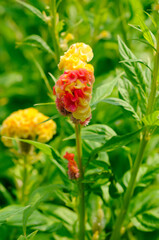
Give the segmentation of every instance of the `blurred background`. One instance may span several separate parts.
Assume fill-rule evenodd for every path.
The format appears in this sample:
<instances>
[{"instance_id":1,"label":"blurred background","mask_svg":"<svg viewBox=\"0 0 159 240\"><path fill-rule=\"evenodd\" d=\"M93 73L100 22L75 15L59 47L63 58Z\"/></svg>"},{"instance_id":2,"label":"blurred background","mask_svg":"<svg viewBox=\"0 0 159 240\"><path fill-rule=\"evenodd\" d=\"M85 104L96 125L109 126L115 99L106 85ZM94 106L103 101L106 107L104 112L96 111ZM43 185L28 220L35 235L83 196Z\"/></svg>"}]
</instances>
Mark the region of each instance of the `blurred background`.
<instances>
[{"instance_id":1,"label":"blurred background","mask_svg":"<svg viewBox=\"0 0 159 240\"><path fill-rule=\"evenodd\" d=\"M34 104L51 102L53 98L45 83L47 79L50 85L50 90L55 85L51 75L58 79L61 73L57 66L59 58L68 48L72 44L78 42L83 42L91 46L94 53L94 57L92 61L95 71L95 87L103 81L112 81L119 73L123 71L120 63L117 39L118 34L137 57L151 64L152 62L153 52L150 46L144 43L142 32L136 29L131 25L138 26L138 21L137 12L141 13L146 25L150 28L154 35L156 35L156 29L151 18L148 14L154 18L157 23L159 6L158 1L148 0L140 0L136 1L132 0L79 0L57 0L56 30L59 55L55 58L57 52L55 38L53 35L53 28L50 16L50 0L45 0L33 1L35 0L22 1L0 0L0 125L12 112L22 109L34 106ZM119 107L110 105L105 103L101 103L97 107L93 114L90 124L100 123L109 125L118 134L124 134L136 130L136 125L134 120L121 111ZM9 203L5 195L10 194L13 202L16 199L15 186L11 169L13 168L15 164L9 151L0 140L0 204L2 208ZM57 117L54 119L57 124L57 134L50 143L53 146L62 153L69 148L74 148L74 141L65 142L63 139L73 133L73 129L70 124L61 117ZM121 149L109 154L113 171L119 180L129 168L129 163L127 155L127 150ZM41 112L50 117L58 114L55 105L45 106L35 106ZM152 233L145 233L138 231L137 238L130 237L129 239L151 239L157 240L159 235L159 230ZM156 149L148 154L157 154L159 149L158 142L158 136L155 136L150 145L150 150L154 145ZM15 237L8 237L7 228L0 226L0 235L5 236L0 240L7 239L15 239ZM47 181L52 183L53 179L57 182L62 181L57 178L52 178L52 173L49 174ZM115 97L119 97L117 85L114 88L111 96ZM132 159L136 155L137 143L134 143L133 148ZM25 3L27 3L35 7L38 11L29 8ZM40 173L41 165L37 164L37 168ZM53 239L45 236L43 239ZM54 239L66 239L58 237Z\"/></svg>"}]
</instances>

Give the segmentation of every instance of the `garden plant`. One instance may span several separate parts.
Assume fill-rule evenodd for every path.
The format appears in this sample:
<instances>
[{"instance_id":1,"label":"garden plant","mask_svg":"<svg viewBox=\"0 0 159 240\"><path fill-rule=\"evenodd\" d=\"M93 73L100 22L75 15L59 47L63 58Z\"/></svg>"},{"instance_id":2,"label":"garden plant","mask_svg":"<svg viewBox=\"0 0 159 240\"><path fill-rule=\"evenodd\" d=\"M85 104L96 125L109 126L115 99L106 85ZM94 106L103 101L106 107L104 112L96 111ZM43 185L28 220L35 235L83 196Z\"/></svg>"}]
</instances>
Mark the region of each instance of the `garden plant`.
<instances>
[{"instance_id":1,"label":"garden plant","mask_svg":"<svg viewBox=\"0 0 159 240\"><path fill-rule=\"evenodd\" d=\"M0 0L1 33L0 46L1 57L0 62L0 149L0 240L148 240L159 240L159 62L159 1L107 0L41 0L37 1L29 0Z\"/></svg>"}]
</instances>

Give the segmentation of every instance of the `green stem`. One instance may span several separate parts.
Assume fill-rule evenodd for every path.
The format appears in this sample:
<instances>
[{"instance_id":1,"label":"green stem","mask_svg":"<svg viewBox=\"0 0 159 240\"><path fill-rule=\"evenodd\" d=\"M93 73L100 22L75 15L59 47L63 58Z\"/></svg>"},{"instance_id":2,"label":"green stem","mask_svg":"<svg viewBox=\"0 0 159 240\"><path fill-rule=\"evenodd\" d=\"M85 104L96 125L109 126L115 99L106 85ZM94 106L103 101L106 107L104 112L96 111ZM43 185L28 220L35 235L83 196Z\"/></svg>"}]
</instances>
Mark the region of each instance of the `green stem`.
<instances>
[{"instance_id":1,"label":"green stem","mask_svg":"<svg viewBox=\"0 0 159 240\"><path fill-rule=\"evenodd\" d=\"M141 140L139 149L138 154L135 161L134 165L132 169L131 176L128 187L125 194L122 207L121 209L118 217L115 224L113 233L111 239L112 240L116 240L120 239L120 232L122 225L123 221L124 221L129 204L134 190L136 177L141 163L142 161L145 148L148 141L145 137L143 136L142 140Z\"/></svg>"},{"instance_id":2,"label":"green stem","mask_svg":"<svg viewBox=\"0 0 159 240\"><path fill-rule=\"evenodd\" d=\"M84 185L83 181L84 177L84 172L82 162L82 152L81 135L81 129L79 124L75 124L76 140L77 155L78 159L78 163L80 174L80 178L78 183L79 193L79 236L78 240L84 240L85 238L85 202L84 189Z\"/></svg>"},{"instance_id":3,"label":"green stem","mask_svg":"<svg viewBox=\"0 0 159 240\"><path fill-rule=\"evenodd\" d=\"M148 106L146 114L150 114L153 110L153 106L155 101L156 92L157 88L157 81L159 69L159 30L157 33L157 49L155 57L154 67L153 76L151 84L151 90L148 102Z\"/></svg>"},{"instance_id":4,"label":"green stem","mask_svg":"<svg viewBox=\"0 0 159 240\"><path fill-rule=\"evenodd\" d=\"M56 56L57 63L59 62L60 56L59 42L58 35L56 27L57 23L56 25L56 17L57 13L56 0L51 0L50 3L51 13L52 21L51 19L52 25L52 30L51 28L52 33L53 43L54 49Z\"/></svg>"},{"instance_id":5,"label":"green stem","mask_svg":"<svg viewBox=\"0 0 159 240\"><path fill-rule=\"evenodd\" d=\"M22 193L22 203L25 204L26 198L26 193L27 179L27 156L24 156L24 157L23 161L24 159L23 166L23 178Z\"/></svg>"},{"instance_id":6,"label":"green stem","mask_svg":"<svg viewBox=\"0 0 159 240\"><path fill-rule=\"evenodd\" d=\"M128 208L130 201L134 191L136 179L138 172L140 166L142 161L146 146L149 139L150 132L148 128L149 127L146 127L143 133L142 140L141 140L137 156L133 167L131 173L131 177L123 200L123 204L121 208L120 212L117 218L114 228L111 238L111 240L116 240L120 239L120 234L121 228L123 224ZM151 90L150 95L148 101L148 105L146 114L150 114L153 110L153 107L155 100L157 85L158 72L159 62L159 33L158 31L157 40L157 51L155 57L154 69L152 81L151 86Z\"/></svg>"}]
</instances>

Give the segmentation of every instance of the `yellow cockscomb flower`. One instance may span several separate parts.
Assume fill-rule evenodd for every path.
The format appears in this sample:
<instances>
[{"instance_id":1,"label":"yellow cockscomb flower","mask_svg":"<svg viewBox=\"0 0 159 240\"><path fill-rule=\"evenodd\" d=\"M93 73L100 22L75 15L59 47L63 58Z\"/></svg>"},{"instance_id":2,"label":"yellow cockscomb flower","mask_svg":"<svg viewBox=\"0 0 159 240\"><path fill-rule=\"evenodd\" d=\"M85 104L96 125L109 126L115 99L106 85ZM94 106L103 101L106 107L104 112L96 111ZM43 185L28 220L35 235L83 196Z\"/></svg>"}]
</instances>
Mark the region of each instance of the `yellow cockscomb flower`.
<instances>
[{"instance_id":1,"label":"yellow cockscomb flower","mask_svg":"<svg viewBox=\"0 0 159 240\"><path fill-rule=\"evenodd\" d=\"M46 142L50 140L56 132L56 123L52 120L47 121L43 123L42 122L48 119L48 117L44 115L37 110L33 108L29 108L27 109L19 110L15 112L14 112L7 118L6 118L2 124L1 134L2 136L2 141L6 146L11 147L13 146L12 140L5 138L5 136L8 137L12 137L16 138L27 139L36 140L42 142Z\"/></svg>"},{"instance_id":2,"label":"yellow cockscomb flower","mask_svg":"<svg viewBox=\"0 0 159 240\"><path fill-rule=\"evenodd\" d=\"M90 46L83 43L78 43L71 45L67 52L65 52L64 56L61 56L59 65L58 66L60 70L64 69L65 70L72 70L81 69L79 68L85 69L89 71L93 72L94 70L93 66L91 64L87 64L87 62L91 61L93 57L93 53L91 48Z\"/></svg>"}]
</instances>

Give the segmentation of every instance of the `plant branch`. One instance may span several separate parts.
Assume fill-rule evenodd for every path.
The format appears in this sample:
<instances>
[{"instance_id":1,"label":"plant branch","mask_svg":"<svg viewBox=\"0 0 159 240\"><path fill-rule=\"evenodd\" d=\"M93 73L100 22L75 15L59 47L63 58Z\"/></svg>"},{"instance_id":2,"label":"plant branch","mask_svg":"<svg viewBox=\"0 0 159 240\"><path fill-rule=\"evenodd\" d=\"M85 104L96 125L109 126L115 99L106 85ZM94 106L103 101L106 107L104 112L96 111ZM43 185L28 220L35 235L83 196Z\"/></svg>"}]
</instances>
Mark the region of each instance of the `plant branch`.
<instances>
[{"instance_id":1,"label":"plant branch","mask_svg":"<svg viewBox=\"0 0 159 240\"><path fill-rule=\"evenodd\" d=\"M56 20L57 12L56 0L50 0L51 17L52 27L51 25L52 29L51 29L53 41L54 50L56 55L56 60L58 64L60 58L60 54L59 43L57 30L56 26L57 26Z\"/></svg>"},{"instance_id":2,"label":"plant branch","mask_svg":"<svg viewBox=\"0 0 159 240\"><path fill-rule=\"evenodd\" d=\"M24 156L23 159L23 177L22 175L23 179L22 192L22 203L25 204L26 198L26 193L27 179L27 156Z\"/></svg>"},{"instance_id":3,"label":"plant branch","mask_svg":"<svg viewBox=\"0 0 159 240\"><path fill-rule=\"evenodd\" d=\"M120 212L117 218L114 228L111 238L111 240L116 240L120 239L120 234L121 228L123 224L128 208L130 201L134 191L136 179L138 172L140 166L144 155L145 149L150 137L150 132L148 127L146 127L143 133L138 152L134 165L131 172L131 177L123 200L123 204L121 208ZM148 105L146 114L150 114L153 110L155 99L157 87L157 83L159 63L159 33L158 31L157 40L157 51L155 56L155 60L154 67L153 76L151 84L151 90L150 95L148 101Z\"/></svg>"}]
</instances>

